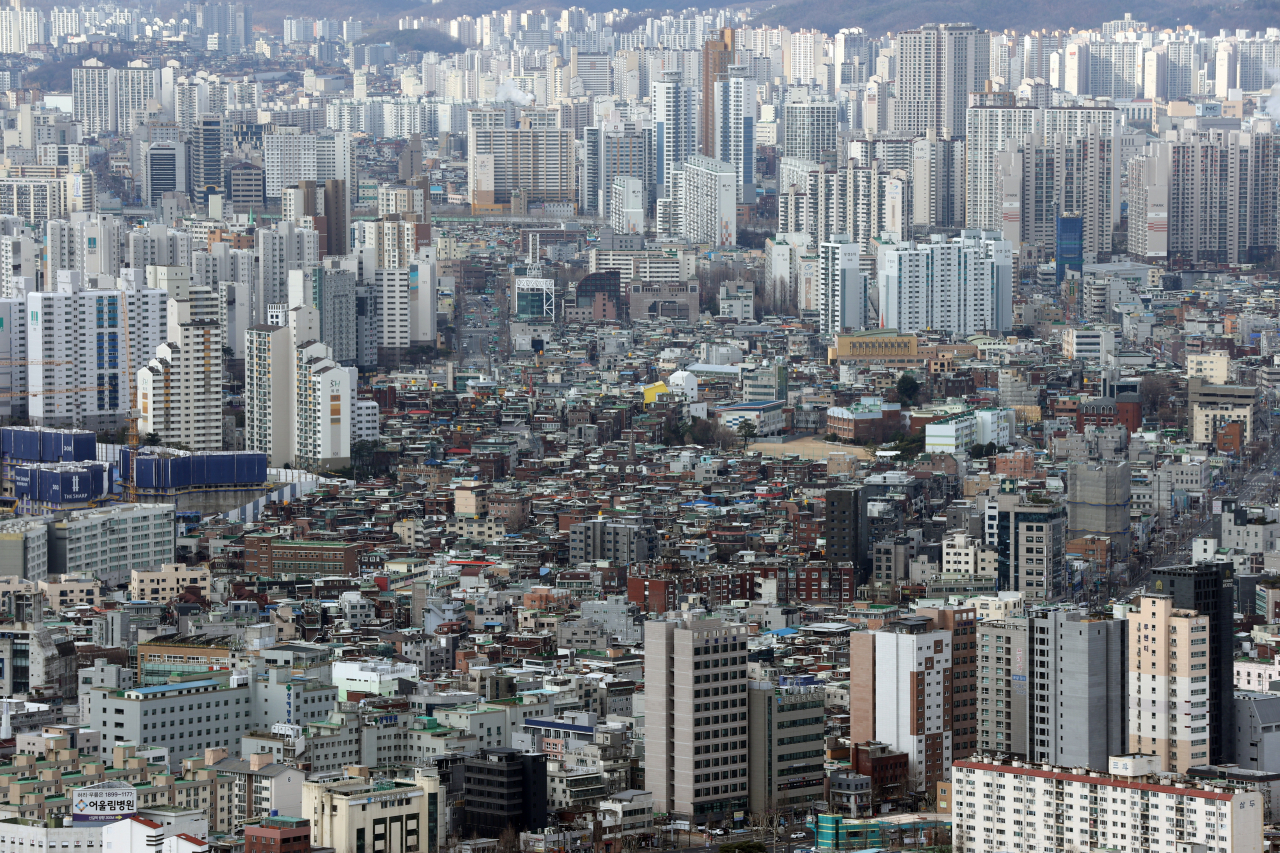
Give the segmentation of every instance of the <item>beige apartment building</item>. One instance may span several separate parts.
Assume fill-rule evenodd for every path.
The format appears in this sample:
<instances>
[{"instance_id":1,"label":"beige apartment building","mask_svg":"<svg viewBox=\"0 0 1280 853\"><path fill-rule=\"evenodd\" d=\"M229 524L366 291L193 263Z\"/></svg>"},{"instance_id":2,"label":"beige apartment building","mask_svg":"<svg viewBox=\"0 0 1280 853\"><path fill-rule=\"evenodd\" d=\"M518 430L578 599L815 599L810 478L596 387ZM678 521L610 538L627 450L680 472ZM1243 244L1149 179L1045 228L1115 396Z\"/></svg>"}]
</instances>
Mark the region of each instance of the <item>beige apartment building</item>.
<instances>
[{"instance_id":1,"label":"beige apartment building","mask_svg":"<svg viewBox=\"0 0 1280 853\"><path fill-rule=\"evenodd\" d=\"M1129 753L1158 756L1165 772L1185 772L1187 768L1207 763L1209 754L1209 658L1211 638L1209 619L1196 611L1175 608L1170 595L1152 594L1139 597L1136 608L1128 614Z\"/></svg>"},{"instance_id":2,"label":"beige apartment building","mask_svg":"<svg viewBox=\"0 0 1280 853\"><path fill-rule=\"evenodd\" d=\"M131 571L130 594L133 600L167 601L184 592L187 586L197 586L202 594L210 591L210 574L207 565L190 567L179 563L166 563L152 569L135 569Z\"/></svg>"}]
</instances>

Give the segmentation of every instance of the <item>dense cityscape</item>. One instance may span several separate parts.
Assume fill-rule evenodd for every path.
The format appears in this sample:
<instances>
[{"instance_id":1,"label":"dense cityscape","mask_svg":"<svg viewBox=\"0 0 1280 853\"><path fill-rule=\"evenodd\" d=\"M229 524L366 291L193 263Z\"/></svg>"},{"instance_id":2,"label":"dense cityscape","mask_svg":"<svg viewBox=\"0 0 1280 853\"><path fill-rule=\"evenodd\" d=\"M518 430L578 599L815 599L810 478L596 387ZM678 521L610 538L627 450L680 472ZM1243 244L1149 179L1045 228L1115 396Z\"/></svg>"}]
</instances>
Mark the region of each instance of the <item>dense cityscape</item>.
<instances>
[{"instance_id":1,"label":"dense cityscape","mask_svg":"<svg viewBox=\"0 0 1280 853\"><path fill-rule=\"evenodd\" d=\"M477 15L437 0L414 13L241 3L0 9L0 853L757 853L924 850L964 853L1280 853L1280 322L1280 28L1225 30L1125 13L1078 28L1018 31L962 22L810 29L839 9L499 10Z\"/></svg>"}]
</instances>

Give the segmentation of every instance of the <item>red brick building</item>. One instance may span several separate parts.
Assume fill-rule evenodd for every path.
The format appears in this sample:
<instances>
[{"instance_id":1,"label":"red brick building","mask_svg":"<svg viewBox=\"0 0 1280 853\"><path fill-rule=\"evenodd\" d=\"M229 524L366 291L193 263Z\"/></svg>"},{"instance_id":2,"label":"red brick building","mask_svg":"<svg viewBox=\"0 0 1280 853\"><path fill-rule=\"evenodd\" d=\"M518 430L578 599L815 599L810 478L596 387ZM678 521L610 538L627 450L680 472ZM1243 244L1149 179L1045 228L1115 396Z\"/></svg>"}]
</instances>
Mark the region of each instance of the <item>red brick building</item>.
<instances>
[{"instance_id":1,"label":"red brick building","mask_svg":"<svg viewBox=\"0 0 1280 853\"><path fill-rule=\"evenodd\" d=\"M245 853L309 853L311 844L311 831L309 820L291 816L272 816L263 818L258 824L246 824L245 829Z\"/></svg>"}]
</instances>

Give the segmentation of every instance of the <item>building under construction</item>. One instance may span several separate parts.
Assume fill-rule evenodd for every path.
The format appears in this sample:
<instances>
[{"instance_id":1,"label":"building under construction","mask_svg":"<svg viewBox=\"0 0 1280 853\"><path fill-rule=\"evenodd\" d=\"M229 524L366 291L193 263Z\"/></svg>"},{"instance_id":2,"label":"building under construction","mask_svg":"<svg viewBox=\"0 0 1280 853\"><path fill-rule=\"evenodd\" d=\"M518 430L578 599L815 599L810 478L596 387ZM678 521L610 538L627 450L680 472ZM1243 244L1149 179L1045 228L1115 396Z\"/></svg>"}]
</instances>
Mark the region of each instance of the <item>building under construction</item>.
<instances>
[{"instance_id":1,"label":"building under construction","mask_svg":"<svg viewBox=\"0 0 1280 853\"><path fill-rule=\"evenodd\" d=\"M1128 462L1113 463L1082 463L1069 465L1067 471L1068 540L1090 536L1104 536L1111 540L1111 554L1128 555L1130 548L1130 471Z\"/></svg>"}]
</instances>

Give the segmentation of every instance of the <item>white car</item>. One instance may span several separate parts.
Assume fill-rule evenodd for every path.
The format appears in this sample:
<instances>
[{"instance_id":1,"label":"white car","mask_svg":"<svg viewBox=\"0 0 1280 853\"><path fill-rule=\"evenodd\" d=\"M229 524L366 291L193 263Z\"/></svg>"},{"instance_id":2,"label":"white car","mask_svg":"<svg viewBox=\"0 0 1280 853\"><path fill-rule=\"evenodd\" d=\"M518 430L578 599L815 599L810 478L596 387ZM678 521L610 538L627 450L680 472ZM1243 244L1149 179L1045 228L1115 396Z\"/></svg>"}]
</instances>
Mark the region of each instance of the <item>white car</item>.
<instances>
[{"instance_id":1,"label":"white car","mask_svg":"<svg viewBox=\"0 0 1280 853\"><path fill-rule=\"evenodd\" d=\"M806 833L802 832L798 832L791 834L790 839L794 840L807 838Z\"/></svg>"},{"instance_id":2,"label":"white car","mask_svg":"<svg viewBox=\"0 0 1280 853\"><path fill-rule=\"evenodd\" d=\"M720 836L725 834L725 830L721 829L714 829L710 832L714 835Z\"/></svg>"}]
</instances>

